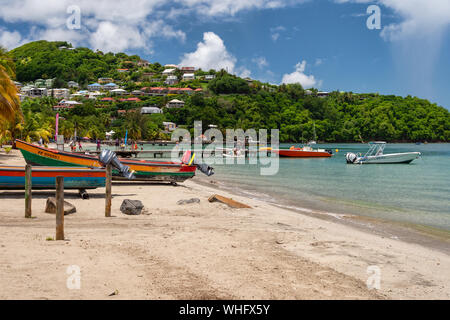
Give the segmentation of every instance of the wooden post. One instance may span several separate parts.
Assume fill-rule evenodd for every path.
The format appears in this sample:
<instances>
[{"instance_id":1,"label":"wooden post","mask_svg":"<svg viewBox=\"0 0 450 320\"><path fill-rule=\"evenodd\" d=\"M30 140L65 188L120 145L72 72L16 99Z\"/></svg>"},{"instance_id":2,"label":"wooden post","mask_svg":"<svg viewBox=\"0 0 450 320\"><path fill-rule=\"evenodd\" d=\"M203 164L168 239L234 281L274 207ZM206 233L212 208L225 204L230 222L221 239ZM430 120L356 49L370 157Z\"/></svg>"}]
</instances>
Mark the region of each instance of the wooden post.
<instances>
[{"instance_id":1,"label":"wooden post","mask_svg":"<svg viewBox=\"0 0 450 320\"><path fill-rule=\"evenodd\" d=\"M106 182L105 211L105 217L111 217L112 196L112 165L108 164L106 168Z\"/></svg>"},{"instance_id":2,"label":"wooden post","mask_svg":"<svg viewBox=\"0 0 450 320\"><path fill-rule=\"evenodd\" d=\"M60 176L56 177L56 240L64 240L64 177Z\"/></svg>"},{"instance_id":3,"label":"wooden post","mask_svg":"<svg viewBox=\"0 0 450 320\"><path fill-rule=\"evenodd\" d=\"M27 164L25 168L25 218L32 218L32 166L28 164Z\"/></svg>"}]
</instances>

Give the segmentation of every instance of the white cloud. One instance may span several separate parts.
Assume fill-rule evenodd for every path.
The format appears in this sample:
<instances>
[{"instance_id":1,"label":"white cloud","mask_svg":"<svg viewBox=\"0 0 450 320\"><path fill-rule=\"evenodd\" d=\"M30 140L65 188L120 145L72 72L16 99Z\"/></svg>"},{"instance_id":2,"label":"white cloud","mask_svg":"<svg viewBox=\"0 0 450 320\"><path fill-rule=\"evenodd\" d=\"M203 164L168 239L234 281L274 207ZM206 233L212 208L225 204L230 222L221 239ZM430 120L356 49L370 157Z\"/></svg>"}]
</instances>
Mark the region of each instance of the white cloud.
<instances>
[{"instance_id":1,"label":"white cloud","mask_svg":"<svg viewBox=\"0 0 450 320\"><path fill-rule=\"evenodd\" d=\"M84 44L89 44L104 51L113 50L123 50L135 48L143 48L148 50L151 45L151 38L162 37L184 41L187 35L181 30L176 30L169 24L169 20L181 16L187 16L193 13L200 18L213 18L219 16L233 16L242 11L280 8L295 5L308 0L180 0L175 0L169 3L164 0L138 0L132 1L110 0L1 0L0 20L10 23L30 23L35 29L33 33L27 34L23 32L18 34L12 30L8 30L9 33L3 32L3 41L10 46L15 46L20 43L19 39L26 38L30 40L66 40ZM77 31L78 35L66 28L66 21L70 14L66 11L71 5L80 7L82 29Z\"/></svg>"},{"instance_id":2,"label":"white cloud","mask_svg":"<svg viewBox=\"0 0 450 320\"><path fill-rule=\"evenodd\" d=\"M410 92L414 92L415 95L426 97L433 97L435 90L433 85L434 75L441 52L442 41L450 25L450 0L378 0L369 2L380 5L381 13L382 30L380 34L384 40L392 43L392 50L396 68L396 72L402 85ZM401 21L383 26L383 18L387 16L391 17L392 13ZM338 0L339 3L352 2L367 3L369 0Z\"/></svg>"},{"instance_id":3,"label":"white cloud","mask_svg":"<svg viewBox=\"0 0 450 320\"><path fill-rule=\"evenodd\" d=\"M228 15L233 16L240 11L253 10L272 9L281 8L298 4L308 1L309 0L238 0L240 1L232 0L175 0L176 3L181 4L184 9L189 9L201 14L202 15L206 15L210 17Z\"/></svg>"},{"instance_id":4,"label":"white cloud","mask_svg":"<svg viewBox=\"0 0 450 320\"><path fill-rule=\"evenodd\" d=\"M251 71L248 69L244 67L239 67L236 69L236 73L239 77L244 78L251 77Z\"/></svg>"},{"instance_id":5,"label":"white cloud","mask_svg":"<svg viewBox=\"0 0 450 320\"><path fill-rule=\"evenodd\" d=\"M147 48L146 40L135 26L121 25L117 25L110 22L101 22L95 32L91 35L90 40L91 47L95 50L98 49L104 51L110 51L115 52L122 51L126 49L137 48Z\"/></svg>"},{"instance_id":6,"label":"white cloud","mask_svg":"<svg viewBox=\"0 0 450 320\"><path fill-rule=\"evenodd\" d=\"M314 86L318 83L313 75L306 75L304 72L306 68L306 62L304 59L303 61L296 64L294 72L289 74L285 74L282 79L282 84L290 84L297 83L301 84L304 88L310 88Z\"/></svg>"},{"instance_id":7,"label":"white cloud","mask_svg":"<svg viewBox=\"0 0 450 320\"><path fill-rule=\"evenodd\" d=\"M173 28L161 19L157 18L159 8L167 2L160 0L140 0L134 1L106 0L2 0L2 8L0 12L0 18L6 22L17 23L23 22L32 24L32 29L26 37L30 40L63 40L71 42L76 45L90 45L95 49L106 51L122 51L139 48L150 50L152 43L150 38L162 37L184 41L186 37L184 32ZM66 11L72 5L79 6L81 13L81 30L69 30L66 25L67 19L72 15ZM11 35L6 34L6 35L10 39Z\"/></svg>"},{"instance_id":8,"label":"white cloud","mask_svg":"<svg viewBox=\"0 0 450 320\"><path fill-rule=\"evenodd\" d=\"M436 32L441 33L446 27L450 25L450 1L448 0L362 0L335 0L336 3L376 3L392 10L403 20L398 23L394 23L383 27L381 35L385 40L394 41L410 37L419 37L432 35ZM382 9L381 16L386 16Z\"/></svg>"},{"instance_id":9,"label":"white cloud","mask_svg":"<svg viewBox=\"0 0 450 320\"><path fill-rule=\"evenodd\" d=\"M286 31L286 28L282 26L278 26L276 27L270 28L270 32L272 40L275 42L278 40L281 35L282 32Z\"/></svg>"},{"instance_id":10,"label":"white cloud","mask_svg":"<svg viewBox=\"0 0 450 320\"><path fill-rule=\"evenodd\" d=\"M322 65L324 60L320 58L317 58L315 61L315 62L314 66L318 66Z\"/></svg>"},{"instance_id":11,"label":"white cloud","mask_svg":"<svg viewBox=\"0 0 450 320\"><path fill-rule=\"evenodd\" d=\"M450 1L446 0L426 0L428 1L416 0L403 1L397 0L381 0L382 4L391 9L404 19L401 23L389 25L383 28L381 35L387 40L397 40L406 37L426 36L431 34L443 32L450 24Z\"/></svg>"},{"instance_id":12,"label":"white cloud","mask_svg":"<svg viewBox=\"0 0 450 320\"><path fill-rule=\"evenodd\" d=\"M26 40L22 38L21 34L19 32L15 31L11 32L1 29L0 30L0 46L2 46L9 50L11 50L23 44Z\"/></svg>"},{"instance_id":13,"label":"white cloud","mask_svg":"<svg viewBox=\"0 0 450 320\"><path fill-rule=\"evenodd\" d=\"M263 69L269 65L265 57L256 57L258 58L253 58L252 61L254 63L257 65L259 69Z\"/></svg>"},{"instance_id":14,"label":"white cloud","mask_svg":"<svg viewBox=\"0 0 450 320\"><path fill-rule=\"evenodd\" d=\"M202 70L218 69L224 69L231 73L234 72L236 62L236 58L228 52L223 40L219 36L212 32L205 32L203 36L203 41L198 43L196 51L190 53L186 53L181 60L180 65L185 66L189 66L204 69Z\"/></svg>"}]
</instances>

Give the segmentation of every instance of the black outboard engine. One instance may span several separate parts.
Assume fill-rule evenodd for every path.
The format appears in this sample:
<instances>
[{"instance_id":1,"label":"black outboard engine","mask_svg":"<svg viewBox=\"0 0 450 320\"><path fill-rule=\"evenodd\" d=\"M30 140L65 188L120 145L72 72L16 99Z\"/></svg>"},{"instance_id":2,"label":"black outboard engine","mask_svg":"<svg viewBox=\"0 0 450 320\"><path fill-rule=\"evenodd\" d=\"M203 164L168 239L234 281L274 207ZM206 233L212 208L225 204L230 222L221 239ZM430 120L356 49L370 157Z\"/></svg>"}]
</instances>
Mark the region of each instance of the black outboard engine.
<instances>
[{"instance_id":1,"label":"black outboard engine","mask_svg":"<svg viewBox=\"0 0 450 320\"><path fill-rule=\"evenodd\" d=\"M109 150L103 150L99 156L99 159L100 163L106 167L109 163L110 164L120 172L122 176L130 180L135 178L133 173L131 172L129 167L122 164L115 153Z\"/></svg>"},{"instance_id":2,"label":"black outboard engine","mask_svg":"<svg viewBox=\"0 0 450 320\"><path fill-rule=\"evenodd\" d=\"M209 177L210 176L214 175L214 168L213 168L206 164L196 164L194 160L194 163L200 171Z\"/></svg>"},{"instance_id":3,"label":"black outboard engine","mask_svg":"<svg viewBox=\"0 0 450 320\"><path fill-rule=\"evenodd\" d=\"M209 177L210 176L214 175L214 168L213 168L206 164L202 163L197 163L195 160L195 153L193 156L192 153L190 150L186 151L182 159L182 163L188 165L194 165L203 173Z\"/></svg>"},{"instance_id":4,"label":"black outboard engine","mask_svg":"<svg viewBox=\"0 0 450 320\"><path fill-rule=\"evenodd\" d=\"M354 164L358 157L355 153L347 153L346 156L346 160L348 164Z\"/></svg>"}]
</instances>

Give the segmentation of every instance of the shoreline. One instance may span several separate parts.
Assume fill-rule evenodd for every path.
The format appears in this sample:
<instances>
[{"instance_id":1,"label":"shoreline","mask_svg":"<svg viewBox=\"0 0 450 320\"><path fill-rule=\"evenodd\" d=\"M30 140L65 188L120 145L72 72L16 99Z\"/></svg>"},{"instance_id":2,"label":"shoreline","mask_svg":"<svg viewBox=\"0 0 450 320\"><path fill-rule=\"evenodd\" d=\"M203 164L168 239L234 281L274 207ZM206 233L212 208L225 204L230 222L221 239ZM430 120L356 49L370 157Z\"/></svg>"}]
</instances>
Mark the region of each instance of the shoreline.
<instances>
[{"instance_id":1,"label":"shoreline","mask_svg":"<svg viewBox=\"0 0 450 320\"><path fill-rule=\"evenodd\" d=\"M405 222L384 219L352 214L327 212L307 207L300 207L284 203L275 198L276 201L264 200L254 195L253 196L247 190L238 188L228 183L223 183L219 184L215 181L207 182L208 178L199 178L194 181L195 183L230 193L234 195L252 199L263 202L276 207L312 217L357 228L359 230L382 236L400 240L425 246L450 255L450 231L429 226ZM240 191L247 191L243 196Z\"/></svg>"},{"instance_id":2,"label":"shoreline","mask_svg":"<svg viewBox=\"0 0 450 320\"><path fill-rule=\"evenodd\" d=\"M90 191L91 200L80 200L75 192L66 192L65 199L77 207L77 213L65 217L66 241L45 241L55 233L55 217L44 213L45 200L55 192L33 192L33 220L23 219L23 192L0 191L3 206L0 209L0 222L3 232L0 236L0 250L3 260L0 264L0 299L275 299L450 299L449 254L433 247L384 236L343 223L281 208L269 203L221 190L220 194L250 205L252 209L232 209L220 203L208 203L208 197L219 191L213 186L204 186L198 177L176 186L113 183L113 218L104 218L104 188ZM124 199L142 200L148 212L140 216L126 216L118 209ZM71 265L81 266L81 290L69 290L66 286L67 277L66 268ZM381 270L381 290L367 290L368 266L378 266ZM0 164L21 165L25 162L16 150L10 155L0 155ZM179 206L176 201L196 197L201 203ZM119 296L108 295L118 289Z\"/></svg>"}]
</instances>

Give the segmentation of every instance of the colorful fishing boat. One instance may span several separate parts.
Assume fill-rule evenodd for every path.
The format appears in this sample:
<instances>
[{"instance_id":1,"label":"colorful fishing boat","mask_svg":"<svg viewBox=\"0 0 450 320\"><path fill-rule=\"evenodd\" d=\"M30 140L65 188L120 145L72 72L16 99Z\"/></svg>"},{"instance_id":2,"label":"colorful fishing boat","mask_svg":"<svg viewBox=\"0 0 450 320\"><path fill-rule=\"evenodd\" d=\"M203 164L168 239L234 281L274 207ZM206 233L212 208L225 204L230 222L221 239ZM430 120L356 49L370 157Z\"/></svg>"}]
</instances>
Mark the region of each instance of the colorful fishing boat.
<instances>
[{"instance_id":1,"label":"colorful fishing boat","mask_svg":"<svg viewBox=\"0 0 450 320\"><path fill-rule=\"evenodd\" d=\"M83 154L76 154L49 148L45 148L19 140L16 140L15 144L16 148L20 150L26 162L36 166L76 167L80 167L101 168L103 165L96 156ZM173 162L156 162L144 160L140 160L120 159L122 164L129 167L134 172L134 181L155 181L182 182L195 176L197 165ZM121 176L119 170L113 169L113 180L123 180L127 178Z\"/></svg>"},{"instance_id":2,"label":"colorful fishing boat","mask_svg":"<svg viewBox=\"0 0 450 320\"><path fill-rule=\"evenodd\" d=\"M306 158L318 158L316 157L326 158L331 157L333 154L331 150L319 149L314 149L309 146L305 146L301 148L290 147L292 148L288 149L272 149L272 152L279 155L279 157L285 157Z\"/></svg>"},{"instance_id":3,"label":"colorful fishing boat","mask_svg":"<svg viewBox=\"0 0 450 320\"><path fill-rule=\"evenodd\" d=\"M65 168L49 167L32 167L32 189L55 189L55 185L56 177L60 176L64 177L64 188L67 189L80 189L78 190L99 188L105 186L106 176L106 170L104 169L76 168L66 167ZM0 166L0 189L5 190L21 190L25 189L25 167L11 166Z\"/></svg>"}]
</instances>

